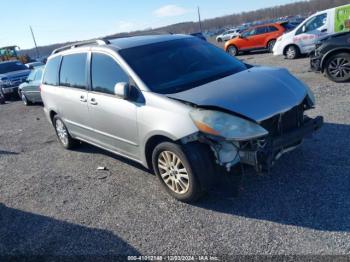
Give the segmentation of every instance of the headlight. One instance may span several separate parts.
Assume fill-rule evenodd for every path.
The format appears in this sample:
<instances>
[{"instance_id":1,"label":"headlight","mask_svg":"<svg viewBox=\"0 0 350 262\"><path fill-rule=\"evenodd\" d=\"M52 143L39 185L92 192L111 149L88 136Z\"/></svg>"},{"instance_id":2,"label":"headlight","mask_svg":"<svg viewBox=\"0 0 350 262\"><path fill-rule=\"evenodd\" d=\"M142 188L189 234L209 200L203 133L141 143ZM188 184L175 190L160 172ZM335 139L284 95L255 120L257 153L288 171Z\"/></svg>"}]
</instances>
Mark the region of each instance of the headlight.
<instances>
[{"instance_id":1,"label":"headlight","mask_svg":"<svg viewBox=\"0 0 350 262\"><path fill-rule=\"evenodd\" d=\"M244 119L222 112L209 110L196 109L190 112L190 116L199 130L204 133L210 134L216 136L220 136L230 140L242 141L251 139L267 135L269 133L264 128L254 123Z\"/></svg>"}]
</instances>

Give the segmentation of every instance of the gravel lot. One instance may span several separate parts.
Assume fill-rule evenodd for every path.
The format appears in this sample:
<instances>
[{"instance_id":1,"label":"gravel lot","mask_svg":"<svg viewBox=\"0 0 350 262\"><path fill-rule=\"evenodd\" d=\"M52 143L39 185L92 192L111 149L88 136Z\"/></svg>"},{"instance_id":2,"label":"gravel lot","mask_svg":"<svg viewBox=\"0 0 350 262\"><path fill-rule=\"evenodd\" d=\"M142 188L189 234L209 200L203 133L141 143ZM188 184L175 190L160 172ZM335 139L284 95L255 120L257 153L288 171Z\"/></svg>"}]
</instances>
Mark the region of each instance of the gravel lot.
<instances>
[{"instance_id":1,"label":"gravel lot","mask_svg":"<svg viewBox=\"0 0 350 262\"><path fill-rule=\"evenodd\" d=\"M316 109L309 113L313 116L321 114L325 117L325 125L313 138L306 140L304 146L282 157L269 175L261 176L248 172L244 178L242 191L238 197L232 198L227 189L222 188L205 196L198 204L190 205L175 201L162 190L155 176L136 164L85 144L73 151L64 150L57 141L53 129L47 121L40 105L25 107L19 101L0 106L0 254L102 255L125 254L157 255L164 254L200 255L209 254L350 254L350 84L335 84L320 75L308 71L309 60L305 58L292 61L266 54L252 54L238 57L249 63L287 67L290 71L309 85L315 93L318 103ZM96 171L98 166L106 166L110 171Z\"/></svg>"}]
</instances>

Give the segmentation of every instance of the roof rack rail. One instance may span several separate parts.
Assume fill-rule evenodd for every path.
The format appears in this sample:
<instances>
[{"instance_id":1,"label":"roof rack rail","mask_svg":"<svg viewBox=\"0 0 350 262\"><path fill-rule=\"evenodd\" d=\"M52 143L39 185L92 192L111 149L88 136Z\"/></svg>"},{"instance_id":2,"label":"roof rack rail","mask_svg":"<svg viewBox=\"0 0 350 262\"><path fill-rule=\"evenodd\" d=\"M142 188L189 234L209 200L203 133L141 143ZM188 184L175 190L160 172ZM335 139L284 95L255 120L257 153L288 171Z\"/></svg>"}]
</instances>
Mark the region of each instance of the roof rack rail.
<instances>
[{"instance_id":1,"label":"roof rack rail","mask_svg":"<svg viewBox=\"0 0 350 262\"><path fill-rule=\"evenodd\" d=\"M64 46L56 49L54 50L53 51L51 55L56 54L65 50L71 49L87 45L95 44L100 45L106 45L110 44L109 40L105 39L93 39L95 40L90 40L78 42L73 44Z\"/></svg>"}]
</instances>

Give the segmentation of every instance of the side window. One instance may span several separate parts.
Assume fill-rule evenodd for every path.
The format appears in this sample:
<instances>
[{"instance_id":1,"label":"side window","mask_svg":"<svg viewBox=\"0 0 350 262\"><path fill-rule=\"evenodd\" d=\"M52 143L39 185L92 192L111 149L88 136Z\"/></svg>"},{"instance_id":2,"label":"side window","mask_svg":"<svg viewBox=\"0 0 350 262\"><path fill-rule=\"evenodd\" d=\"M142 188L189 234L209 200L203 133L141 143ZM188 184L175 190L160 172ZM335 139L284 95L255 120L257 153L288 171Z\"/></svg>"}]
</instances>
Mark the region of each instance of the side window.
<instances>
[{"instance_id":1,"label":"side window","mask_svg":"<svg viewBox=\"0 0 350 262\"><path fill-rule=\"evenodd\" d=\"M45 66L45 71L43 80L43 84L56 86L59 84L58 81L58 72L60 64L61 58L61 56L57 56L47 61L46 68Z\"/></svg>"},{"instance_id":2,"label":"side window","mask_svg":"<svg viewBox=\"0 0 350 262\"><path fill-rule=\"evenodd\" d=\"M243 37L247 37L251 36L255 33L255 29L251 29L251 30L244 31L242 34Z\"/></svg>"},{"instance_id":3,"label":"side window","mask_svg":"<svg viewBox=\"0 0 350 262\"><path fill-rule=\"evenodd\" d=\"M327 18L327 13L325 13L316 16L307 21L303 26L299 28L297 34L304 33L308 32L313 31L321 27L326 24Z\"/></svg>"},{"instance_id":4,"label":"side window","mask_svg":"<svg viewBox=\"0 0 350 262\"><path fill-rule=\"evenodd\" d=\"M61 68L60 73L60 85L63 86L75 88L80 89L86 89L86 62L87 54L85 53L80 53L78 54L74 54L63 56Z\"/></svg>"},{"instance_id":5,"label":"side window","mask_svg":"<svg viewBox=\"0 0 350 262\"><path fill-rule=\"evenodd\" d=\"M268 28L265 27L260 27L256 29L256 33L255 34L257 35L264 34L268 31L266 29Z\"/></svg>"},{"instance_id":6,"label":"side window","mask_svg":"<svg viewBox=\"0 0 350 262\"><path fill-rule=\"evenodd\" d=\"M275 32L279 30L274 26L269 26L268 29L269 32Z\"/></svg>"},{"instance_id":7,"label":"side window","mask_svg":"<svg viewBox=\"0 0 350 262\"><path fill-rule=\"evenodd\" d=\"M98 92L109 94L114 94L114 87L116 83L121 82L129 82L129 77L117 63L113 58L107 55L102 54L98 53L93 53L92 56L91 68L91 72L92 90Z\"/></svg>"},{"instance_id":8,"label":"side window","mask_svg":"<svg viewBox=\"0 0 350 262\"><path fill-rule=\"evenodd\" d=\"M42 69L38 69L37 71L36 69L36 74L34 80L36 81L40 81L43 73L43 70Z\"/></svg>"}]
</instances>

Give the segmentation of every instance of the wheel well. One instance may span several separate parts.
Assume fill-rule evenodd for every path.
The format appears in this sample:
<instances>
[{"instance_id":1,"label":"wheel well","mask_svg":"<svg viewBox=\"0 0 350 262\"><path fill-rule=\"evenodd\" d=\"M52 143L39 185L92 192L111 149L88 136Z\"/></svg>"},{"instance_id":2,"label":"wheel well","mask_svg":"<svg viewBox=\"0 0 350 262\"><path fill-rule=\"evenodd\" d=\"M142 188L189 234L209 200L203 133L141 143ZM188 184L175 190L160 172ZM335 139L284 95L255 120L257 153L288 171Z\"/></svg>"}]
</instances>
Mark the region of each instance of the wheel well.
<instances>
[{"instance_id":1,"label":"wheel well","mask_svg":"<svg viewBox=\"0 0 350 262\"><path fill-rule=\"evenodd\" d=\"M52 110L51 112L50 110L50 117L52 123L53 121L53 119L56 114L57 116L57 113L56 112Z\"/></svg>"},{"instance_id":2,"label":"wheel well","mask_svg":"<svg viewBox=\"0 0 350 262\"><path fill-rule=\"evenodd\" d=\"M272 41L276 41L276 39L269 39L271 40L267 41L266 47L268 47L269 43Z\"/></svg>"},{"instance_id":3,"label":"wheel well","mask_svg":"<svg viewBox=\"0 0 350 262\"><path fill-rule=\"evenodd\" d=\"M299 52L300 52L300 48L295 44L290 44L286 46L283 51L283 55L286 55L286 52L289 47L292 46L296 47Z\"/></svg>"},{"instance_id":4,"label":"wheel well","mask_svg":"<svg viewBox=\"0 0 350 262\"><path fill-rule=\"evenodd\" d=\"M325 65L330 56L339 54L340 53L346 53L350 54L350 49L336 49L338 50L331 51L331 52L327 54L322 58L321 67L322 72L324 71Z\"/></svg>"},{"instance_id":5,"label":"wheel well","mask_svg":"<svg viewBox=\"0 0 350 262\"><path fill-rule=\"evenodd\" d=\"M148 168L151 170L153 169L152 162L152 154L155 147L159 144L163 142L174 142L173 140L165 136L160 135L156 135L148 139L145 146L145 155L147 163Z\"/></svg>"}]
</instances>

